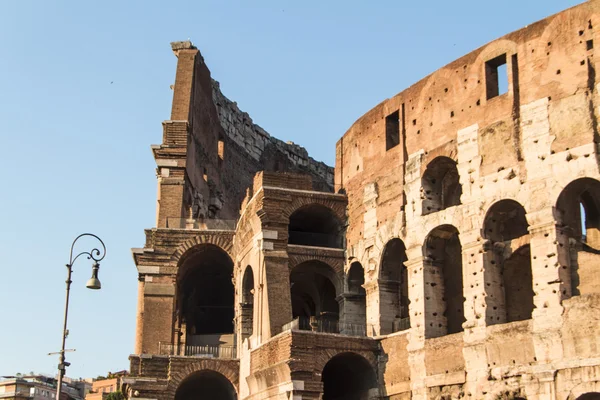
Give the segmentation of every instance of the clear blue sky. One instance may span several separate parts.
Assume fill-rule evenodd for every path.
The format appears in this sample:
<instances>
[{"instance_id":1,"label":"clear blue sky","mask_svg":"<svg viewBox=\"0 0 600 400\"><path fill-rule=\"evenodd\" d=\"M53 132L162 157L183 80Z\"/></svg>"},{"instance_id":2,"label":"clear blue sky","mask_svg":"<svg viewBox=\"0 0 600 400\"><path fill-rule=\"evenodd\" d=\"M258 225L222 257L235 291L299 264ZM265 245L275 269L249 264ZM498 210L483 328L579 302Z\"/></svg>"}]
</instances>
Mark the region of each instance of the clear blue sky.
<instances>
[{"instance_id":1,"label":"clear blue sky","mask_svg":"<svg viewBox=\"0 0 600 400\"><path fill-rule=\"evenodd\" d=\"M440 67L494 39L575 4L576 0L430 1L312 1L120 1L55 1L1 0L0 5L0 125L3 177L0 208L0 376L28 371L55 373L57 359L45 354L59 349L68 251L72 240L81 232L91 231L104 238L109 252L100 269L103 290L89 291L83 287L90 274L90 264L83 258L74 267L68 347L78 350L68 355L70 377L88 377L128 368L128 356L133 349L137 287L137 275L129 248L144 246L144 229L154 227L156 192L155 166L149 147L161 141L161 122L169 117L176 62L168 42L190 38L198 47L225 93L272 135L304 145L312 156L333 165L336 141L357 118L384 99L388 98Z\"/></svg>"}]
</instances>

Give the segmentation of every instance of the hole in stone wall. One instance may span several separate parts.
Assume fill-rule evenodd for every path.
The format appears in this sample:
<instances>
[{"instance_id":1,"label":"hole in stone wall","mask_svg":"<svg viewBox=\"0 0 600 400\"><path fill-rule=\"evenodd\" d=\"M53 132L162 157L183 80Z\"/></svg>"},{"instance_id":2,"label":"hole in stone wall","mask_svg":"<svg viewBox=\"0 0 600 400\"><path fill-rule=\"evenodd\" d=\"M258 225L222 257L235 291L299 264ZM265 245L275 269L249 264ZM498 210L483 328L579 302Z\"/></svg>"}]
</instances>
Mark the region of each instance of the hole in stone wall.
<instances>
[{"instance_id":1,"label":"hole in stone wall","mask_svg":"<svg viewBox=\"0 0 600 400\"><path fill-rule=\"evenodd\" d=\"M486 81L486 91L487 99L490 99L508 92L507 60L505 53L485 63Z\"/></svg>"},{"instance_id":2,"label":"hole in stone wall","mask_svg":"<svg viewBox=\"0 0 600 400\"><path fill-rule=\"evenodd\" d=\"M224 160L224 158L225 146L224 141L222 138L218 140L218 163L221 167Z\"/></svg>"},{"instance_id":3,"label":"hole in stone wall","mask_svg":"<svg viewBox=\"0 0 600 400\"><path fill-rule=\"evenodd\" d=\"M586 42L586 48L588 51L593 49L594 47L593 40L589 40L587 41Z\"/></svg>"}]
</instances>

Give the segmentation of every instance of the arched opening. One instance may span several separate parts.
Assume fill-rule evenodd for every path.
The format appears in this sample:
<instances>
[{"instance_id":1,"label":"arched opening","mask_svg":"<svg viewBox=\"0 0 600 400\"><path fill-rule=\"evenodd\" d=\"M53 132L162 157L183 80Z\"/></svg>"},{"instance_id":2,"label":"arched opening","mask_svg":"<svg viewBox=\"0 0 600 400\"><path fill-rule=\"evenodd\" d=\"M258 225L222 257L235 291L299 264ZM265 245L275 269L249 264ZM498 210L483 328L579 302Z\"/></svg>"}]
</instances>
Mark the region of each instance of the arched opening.
<instances>
[{"instance_id":1,"label":"arched opening","mask_svg":"<svg viewBox=\"0 0 600 400\"><path fill-rule=\"evenodd\" d=\"M220 348L233 348L234 342L233 334L234 304L234 287L232 281L233 263L227 253L217 246L210 244L204 244L196 247L185 258L179 267L177 282L177 312L181 331L185 333L185 345L179 352L187 355L202 354L207 353L216 355L220 354Z\"/></svg>"},{"instance_id":2,"label":"arched opening","mask_svg":"<svg viewBox=\"0 0 600 400\"><path fill-rule=\"evenodd\" d=\"M593 392L589 393L586 393L576 398L578 399L575 400L600 400L600 393L598 392Z\"/></svg>"},{"instance_id":3,"label":"arched opening","mask_svg":"<svg viewBox=\"0 0 600 400\"><path fill-rule=\"evenodd\" d=\"M566 246L570 251L566 254L558 255L569 263L571 268L570 274L572 295L578 295L600 292L600 279L598 278L600 269L600 182L591 178L580 178L567 185L558 198L556 208L559 229L565 234L570 245ZM562 251L567 251L564 246Z\"/></svg>"},{"instance_id":4,"label":"arched opening","mask_svg":"<svg viewBox=\"0 0 600 400\"><path fill-rule=\"evenodd\" d=\"M462 194L462 187L459 181L459 176L456 162L450 158L441 156L436 158L428 164L422 178L423 201L422 208L422 214L425 215L439 211L460 204L460 198Z\"/></svg>"},{"instance_id":5,"label":"arched opening","mask_svg":"<svg viewBox=\"0 0 600 400\"><path fill-rule=\"evenodd\" d=\"M362 285L365 283L364 270L362 266L359 262L353 262L350 266L347 277L347 291L344 297L344 314L343 319L344 321L343 328L352 333L363 335L366 334L366 291Z\"/></svg>"},{"instance_id":6,"label":"arched opening","mask_svg":"<svg viewBox=\"0 0 600 400\"><path fill-rule=\"evenodd\" d=\"M379 277L380 317L380 334L387 334L403 330L410 328L409 311L408 284L408 275L406 266L404 264L407 259L405 246L402 240L395 238L387 242L382 257Z\"/></svg>"},{"instance_id":7,"label":"arched opening","mask_svg":"<svg viewBox=\"0 0 600 400\"><path fill-rule=\"evenodd\" d=\"M377 391L377 378L374 370L370 363L363 357L354 353L343 353L333 357L325 366L322 373L323 391L323 400L366 400L370 398L376 398L372 391Z\"/></svg>"},{"instance_id":8,"label":"arched opening","mask_svg":"<svg viewBox=\"0 0 600 400\"><path fill-rule=\"evenodd\" d=\"M348 274L348 292L355 294L365 295L365 290L362 286L365 281L364 274L364 270L362 266L359 262L353 262L350 267Z\"/></svg>"},{"instance_id":9,"label":"arched opening","mask_svg":"<svg viewBox=\"0 0 600 400\"><path fill-rule=\"evenodd\" d=\"M318 261L309 261L298 265L292 271L290 277L290 287L293 319L298 320L298 328L302 330L311 330L320 332L339 333L339 306L336 299L337 295L336 285L337 279L335 273L328 265Z\"/></svg>"},{"instance_id":10,"label":"arched opening","mask_svg":"<svg viewBox=\"0 0 600 400\"><path fill-rule=\"evenodd\" d=\"M175 395L175 400L236 400L237 396L235 388L227 378L218 372L210 370L203 370L194 373L184 379L177 389Z\"/></svg>"},{"instance_id":11,"label":"arched opening","mask_svg":"<svg viewBox=\"0 0 600 400\"><path fill-rule=\"evenodd\" d=\"M243 276L242 285L242 300L240 305L241 311L241 328L242 340L243 340L251 336L253 332L254 296L255 290L253 272L251 266L247 266Z\"/></svg>"},{"instance_id":12,"label":"arched opening","mask_svg":"<svg viewBox=\"0 0 600 400\"><path fill-rule=\"evenodd\" d=\"M340 233L341 229L341 223L331 209L318 204L313 204L297 209L290 217L288 231L289 236L288 241L289 244L335 248L343 248L342 237Z\"/></svg>"},{"instance_id":13,"label":"arched opening","mask_svg":"<svg viewBox=\"0 0 600 400\"><path fill-rule=\"evenodd\" d=\"M436 228L427 236L424 247L425 266L424 270L425 294L425 311L426 337L442 336L446 334L451 334L463 331L462 325L466 320L464 314L463 273L462 262L462 249L458 231L453 225L444 225Z\"/></svg>"},{"instance_id":14,"label":"arched opening","mask_svg":"<svg viewBox=\"0 0 600 400\"><path fill-rule=\"evenodd\" d=\"M525 209L517 202L513 200L501 200L493 205L488 211L484 220L483 234L484 238L489 240L484 259L485 279L487 283L486 289L487 313L486 320L489 325L530 319L534 308L534 296L528 226Z\"/></svg>"}]
</instances>

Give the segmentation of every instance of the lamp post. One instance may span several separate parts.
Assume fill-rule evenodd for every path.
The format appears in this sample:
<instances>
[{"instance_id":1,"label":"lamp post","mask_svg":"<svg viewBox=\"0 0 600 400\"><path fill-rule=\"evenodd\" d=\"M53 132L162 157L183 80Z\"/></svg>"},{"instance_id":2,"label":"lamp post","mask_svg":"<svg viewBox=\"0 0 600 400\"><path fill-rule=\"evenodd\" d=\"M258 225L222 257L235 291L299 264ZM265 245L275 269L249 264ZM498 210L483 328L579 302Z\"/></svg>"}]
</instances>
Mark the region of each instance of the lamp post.
<instances>
[{"instance_id":1,"label":"lamp post","mask_svg":"<svg viewBox=\"0 0 600 400\"><path fill-rule=\"evenodd\" d=\"M68 271L66 283L66 297L64 313L64 322L62 336L62 344L60 352L60 360L58 366L59 372L56 395L56 400L60 400L63 379L66 369L71 364L65 361L65 346L66 338L68 334L67 325L70 287L71 283L72 267L75 261L82 255L86 255L88 259L94 260L92 267L92 276L86 283L87 288L97 290L101 288L101 284L98 278L99 262L106 256L106 248L102 240L96 235L89 233L85 233L76 237L71 246L69 263L66 266ZM73 252L75 244L80 238L85 236L89 236L98 240L102 247L102 252L98 248L94 248L90 251L85 251L80 253L73 257Z\"/></svg>"}]
</instances>

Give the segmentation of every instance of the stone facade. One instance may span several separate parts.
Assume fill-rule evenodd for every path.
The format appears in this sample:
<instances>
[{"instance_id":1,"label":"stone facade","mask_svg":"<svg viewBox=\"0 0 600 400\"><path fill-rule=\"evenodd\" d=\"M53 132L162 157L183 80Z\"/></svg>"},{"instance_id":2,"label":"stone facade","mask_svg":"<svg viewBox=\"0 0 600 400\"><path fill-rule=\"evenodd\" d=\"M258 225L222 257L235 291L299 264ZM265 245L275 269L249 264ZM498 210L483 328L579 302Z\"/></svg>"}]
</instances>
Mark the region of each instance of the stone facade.
<instances>
[{"instance_id":1,"label":"stone facade","mask_svg":"<svg viewBox=\"0 0 600 400\"><path fill-rule=\"evenodd\" d=\"M154 147L159 185L157 227L146 231L145 247L133 251L139 274L139 295L135 354L130 357L129 396L140 399L185 400L189 398L234 399L595 399L600 398L600 171L598 148L599 87L594 42L600 43L600 0L591 0L497 40L457 60L364 114L337 143L335 171L311 159L303 148L272 138L220 92L197 49L187 41L172 44L178 59L171 120L164 123L163 144Z\"/></svg>"}]
</instances>

